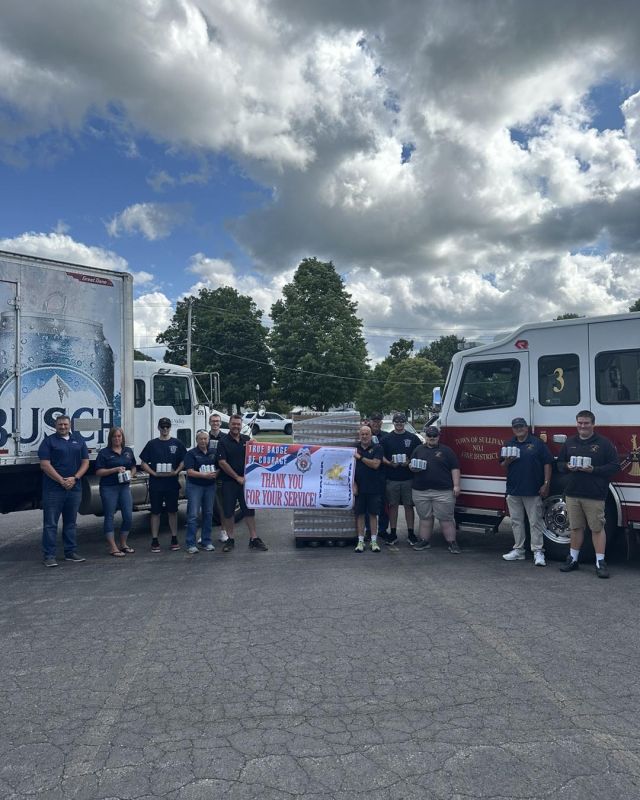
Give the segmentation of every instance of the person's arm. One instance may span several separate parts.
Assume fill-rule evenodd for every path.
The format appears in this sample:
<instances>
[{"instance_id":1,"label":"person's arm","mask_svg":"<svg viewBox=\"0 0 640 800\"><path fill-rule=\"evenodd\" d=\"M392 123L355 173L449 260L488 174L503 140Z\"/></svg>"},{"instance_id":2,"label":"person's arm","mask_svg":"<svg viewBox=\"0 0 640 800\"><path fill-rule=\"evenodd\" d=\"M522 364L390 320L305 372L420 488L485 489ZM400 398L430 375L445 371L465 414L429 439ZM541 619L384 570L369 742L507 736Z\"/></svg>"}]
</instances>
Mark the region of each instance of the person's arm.
<instances>
[{"instance_id":1,"label":"person's arm","mask_svg":"<svg viewBox=\"0 0 640 800\"><path fill-rule=\"evenodd\" d=\"M454 497L458 497L460 493L460 484L461 472L459 468L453 468L451 472L453 483L453 489Z\"/></svg>"},{"instance_id":2,"label":"person's arm","mask_svg":"<svg viewBox=\"0 0 640 800\"><path fill-rule=\"evenodd\" d=\"M177 477L183 469L184 467L184 462L182 459L180 462L174 470L169 473L166 473L170 476Z\"/></svg>"},{"instance_id":3,"label":"person's arm","mask_svg":"<svg viewBox=\"0 0 640 800\"><path fill-rule=\"evenodd\" d=\"M62 478L52 465L50 461L51 460L43 459L40 462L40 468L49 478L62 486L66 488L65 483L66 479Z\"/></svg>"},{"instance_id":4,"label":"person's arm","mask_svg":"<svg viewBox=\"0 0 640 800\"><path fill-rule=\"evenodd\" d=\"M604 454L605 459L606 459L604 464L596 466L592 465L589 467L577 468L598 476L609 478L613 476L620 468L620 464L617 452L613 444L607 443Z\"/></svg>"},{"instance_id":5,"label":"person's arm","mask_svg":"<svg viewBox=\"0 0 640 800\"><path fill-rule=\"evenodd\" d=\"M222 470L241 485L245 484L244 483L244 477L237 474L225 459L219 458L219 465Z\"/></svg>"},{"instance_id":6,"label":"person's arm","mask_svg":"<svg viewBox=\"0 0 640 800\"><path fill-rule=\"evenodd\" d=\"M167 473L157 473L148 463L141 459L141 467L144 472L151 476L156 477L163 477L169 474Z\"/></svg>"},{"instance_id":7,"label":"person's arm","mask_svg":"<svg viewBox=\"0 0 640 800\"><path fill-rule=\"evenodd\" d=\"M539 488L539 494L542 498L546 498L549 494L552 471L552 465L548 463L544 463L544 481L543 485Z\"/></svg>"},{"instance_id":8,"label":"person's arm","mask_svg":"<svg viewBox=\"0 0 640 800\"><path fill-rule=\"evenodd\" d=\"M362 463L369 467L373 469L378 469L381 464L381 458L370 458L363 456L361 456Z\"/></svg>"}]
</instances>

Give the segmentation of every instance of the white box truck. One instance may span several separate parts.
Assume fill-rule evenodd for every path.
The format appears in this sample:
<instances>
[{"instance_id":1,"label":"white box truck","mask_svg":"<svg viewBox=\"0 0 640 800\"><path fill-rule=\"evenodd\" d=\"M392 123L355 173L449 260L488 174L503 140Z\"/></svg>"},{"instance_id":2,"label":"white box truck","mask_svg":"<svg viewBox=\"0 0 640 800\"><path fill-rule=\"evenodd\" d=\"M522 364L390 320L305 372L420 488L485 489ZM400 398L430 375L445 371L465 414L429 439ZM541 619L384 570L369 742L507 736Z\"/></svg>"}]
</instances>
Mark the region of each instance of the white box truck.
<instances>
[{"instance_id":1,"label":"white box truck","mask_svg":"<svg viewBox=\"0 0 640 800\"><path fill-rule=\"evenodd\" d=\"M41 500L41 474L37 452L43 437L53 432L55 419L61 412L70 416L72 428L85 438L92 466L83 480L83 498L80 513L101 513L97 479L93 473L93 464L99 450L106 445L109 427L121 426L137 457L147 440L157 435L157 422L164 415L172 420L172 433L189 448L195 445L195 431L208 428L208 407L198 403L193 375L190 369L165 363L134 360L132 278L129 274L0 251L0 513L39 507ZM146 477L140 472L132 487L135 508L145 507L148 499Z\"/></svg>"}]
</instances>

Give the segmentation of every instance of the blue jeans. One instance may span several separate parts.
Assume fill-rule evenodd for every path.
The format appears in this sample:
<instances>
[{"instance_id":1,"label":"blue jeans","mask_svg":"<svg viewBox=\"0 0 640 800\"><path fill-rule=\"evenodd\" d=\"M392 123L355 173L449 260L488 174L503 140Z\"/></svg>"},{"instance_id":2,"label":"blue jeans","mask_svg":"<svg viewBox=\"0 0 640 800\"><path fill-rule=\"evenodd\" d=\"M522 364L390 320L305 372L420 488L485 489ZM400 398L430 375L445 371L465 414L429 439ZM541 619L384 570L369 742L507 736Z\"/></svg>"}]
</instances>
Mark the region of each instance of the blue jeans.
<instances>
[{"instance_id":1,"label":"blue jeans","mask_svg":"<svg viewBox=\"0 0 640 800\"><path fill-rule=\"evenodd\" d=\"M132 524L132 496L129 484L118 484L116 485L100 485L100 493L104 515L104 532L107 537L111 538L114 534L114 515L119 507L122 517L121 536L125 536L130 532Z\"/></svg>"},{"instance_id":2,"label":"blue jeans","mask_svg":"<svg viewBox=\"0 0 640 800\"><path fill-rule=\"evenodd\" d=\"M76 550L76 519L82 496L80 485L68 491L61 487L48 487L43 490L43 526L42 545L44 558L55 558L58 524L61 514L63 522L62 532L64 552L65 556L73 554Z\"/></svg>"},{"instance_id":3,"label":"blue jeans","mask_svg":"<svg viewBox=\"0 0 640 800\"><path fill-rule=\"evenodd\" d=\"M185 543L186 547L195 546L198 515L201 509L202 524L201 537L203 546L212 543L212 517L215 498L215 481L206 486L199 486L187 480L186 486L187 504L187 526Z\"/></svg>"}]
</instances>

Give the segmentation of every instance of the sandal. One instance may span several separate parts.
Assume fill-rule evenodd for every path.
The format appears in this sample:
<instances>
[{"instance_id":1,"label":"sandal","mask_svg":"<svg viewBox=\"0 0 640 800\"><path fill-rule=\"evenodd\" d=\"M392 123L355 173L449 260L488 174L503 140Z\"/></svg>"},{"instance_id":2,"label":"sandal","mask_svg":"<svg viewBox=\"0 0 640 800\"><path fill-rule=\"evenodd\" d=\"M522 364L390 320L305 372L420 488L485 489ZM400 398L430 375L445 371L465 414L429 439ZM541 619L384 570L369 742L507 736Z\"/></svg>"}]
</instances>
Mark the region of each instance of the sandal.
<instances>
[{"instance_id":1,"label":"sandal","mask_svg":"<svg viewBox=\"0 0 640 800\"><path fill-rule=\"evenodd\" d=\"M119 550L115 551L113 551L109 553L110 556L115 557L124 557L125 554Z\"/></svg>"},{"instance_id":2,"label":"sandal","mask_svg":"<svg viewBox=\"0 0 640 800\"><path fill-rule=\"evenodd\" d=\"M120 546L120 552L123 554L131 554L136 553L134 549L127 545L124 545Z\"/></svg>"}]
</instances>

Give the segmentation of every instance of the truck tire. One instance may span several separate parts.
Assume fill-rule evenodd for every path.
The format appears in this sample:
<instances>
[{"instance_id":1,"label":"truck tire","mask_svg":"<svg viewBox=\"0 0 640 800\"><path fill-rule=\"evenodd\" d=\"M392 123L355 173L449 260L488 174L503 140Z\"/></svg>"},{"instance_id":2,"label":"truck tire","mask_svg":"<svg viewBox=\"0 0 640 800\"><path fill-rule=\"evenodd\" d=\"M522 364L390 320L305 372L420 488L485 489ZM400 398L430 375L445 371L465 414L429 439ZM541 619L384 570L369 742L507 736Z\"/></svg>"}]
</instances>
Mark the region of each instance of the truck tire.
<instances>
[{"instance_id":1,"label":"truck tire","mask_svg":"<svg viewBox=\"0 0 640 800\"><path fill-rule=\"evenodd\" d=\"M292 433L292 426L291 424L287 424L284 429L284 433L287 435L291 435Z\"/></svg>"}]
</instances>

